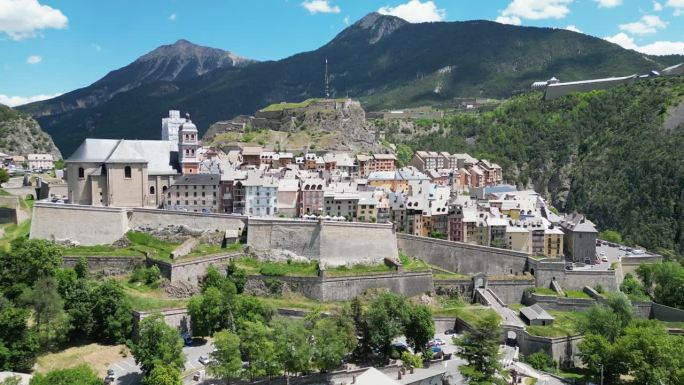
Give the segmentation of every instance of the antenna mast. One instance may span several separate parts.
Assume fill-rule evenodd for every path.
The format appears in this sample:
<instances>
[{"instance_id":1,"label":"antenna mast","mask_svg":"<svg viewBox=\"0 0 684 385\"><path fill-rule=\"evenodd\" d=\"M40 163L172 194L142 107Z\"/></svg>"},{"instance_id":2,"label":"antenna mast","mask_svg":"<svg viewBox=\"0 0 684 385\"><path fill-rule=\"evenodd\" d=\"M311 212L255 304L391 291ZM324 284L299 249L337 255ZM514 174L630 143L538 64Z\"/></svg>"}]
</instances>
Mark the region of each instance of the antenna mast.
<instances>
[{"instance_id":1,"label":"antenna mast","mask_svg":"<svg viewBox=\"0 0 684 385\"><path fill-rule=\"evenodd\" d=\"M326 56L325 63L325 76L324 80L325 82L325 93L326 99L330 98L329 90L329 86L328 67L328 61Z\"/></svg>"}]
</instances>

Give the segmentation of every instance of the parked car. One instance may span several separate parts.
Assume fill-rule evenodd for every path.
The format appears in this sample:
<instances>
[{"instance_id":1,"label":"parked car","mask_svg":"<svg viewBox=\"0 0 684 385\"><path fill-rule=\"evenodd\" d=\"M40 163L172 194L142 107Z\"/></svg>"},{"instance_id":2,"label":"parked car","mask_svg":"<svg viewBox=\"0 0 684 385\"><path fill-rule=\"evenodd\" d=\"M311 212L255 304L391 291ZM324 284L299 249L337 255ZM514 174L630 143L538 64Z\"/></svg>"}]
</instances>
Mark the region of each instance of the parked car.
<instances>
[{"instance_id":1,"label":"parked car","mask_svg":"<svg viewBox=\"0 0 684 385\"><path fill-rule=\"evenodd\" d=\"M434 338L436 339L431 340L428 342L428 346L441 346L446 345L446 342L443 340L439 338Z\"/></svg>"},{"instance_id":2,"label":"parked car","mask_svg":"<svg viewBox=\"0 0 684 385\"><path fill-rule=\"evenodd\" d=\"M566 264L565 269L568 270L573 270L573 264Z\"/></svg>"},{"instance_id":3,"label":"parked car","mask_svg":"<svg viewBox=\"0 0 684 385\"><path fill-rule=\"evenodd\" d=\"M447 329L444 333L446 335L452 335L457 334L455 330L451 329Z\"/></svg>"},{"instance_id":4,"label":"parked car","mask_svg":"<svg viewBox=\"0 0 684 385\"><path fill-rule=\"evenodd\" d=\"M630 247L626 247L626 251L628 252L632 252L633 250L634 249Z\"/></svg>"},{"instance_id":5,"label":"parked car","mask_svg":"<svg viewBox=\"0 0 684 385\"><path fill-rule=\"evenodd\" d=\"M635 249L634 251L633 249L633 254L636 255L641 255L645 254L644 250L639 249Z\"/></svg>"},{"instance_id":6,"label":"parked car","mask_svg":"<svg viewBox=\"0 0 684 385\"><path fill-rule=\"evenodd\" d=\"M401 353L405 351L409 351L409 347L404 343L398 342L392 344L392 348L396 350L399 353Z\"/></svg>"},{"instance_id":7,"label":"parked car","mask_svg":"<svg viewBox=\"0 0 684 385\"><path fill-rule=\"evenodd\" d=\"M433 346L432 345L431 350L433 353L433 359L443 359L444 357L444 353L442 349L438 346Z\"/></svg>"},{"instance_id":8,"label":"parked car","mask_svg":"<svg viewBox=\"0 0 684 385\"><path fill-rule=\"evenodd\" d=\"M207 356L204 355L199 357L199 362L205 366L211 364L214 360L208 356Z\"/></svg>"},{"instance_id":9,"label":"parked car","mask_svg":"<svg viewBox=\"0 0 684 385\"><path fill-rule=\"evenodd\" d=\"M597 258L596 260L592 261L592 265L596 265L601 263L600 262Z\"/></svg>"},{"instance_id":10,"label":"parked car","mask_svg":"<svg viewBox=\"0 0 684 385\"><path fill-rule=\"evenodd\" d=\"M598 240L596 242L596 246L601 246L602 245L602 241Z\"/></svg>"},{"instance_id":11,"label":"parked car","mask_svg":"<svg viewBox=\"0 0 684 385\"><path fill-rule=\"evenodd\" d=\"M626 251L627 248L624 246L619 246L619 250L624 251Z\"/></svg>"},{"instance_id":12,"label":"parked car","mask_svg":"<svg viewBox=\"0 0 684 385\"><path fill-rule=\"evenodd\" d=\"M604 256L606 255L605 251L600 251L599 255Z\"/></svg>"},{"instance_id":13,"label":"parked car","mask_svg":"<svg viewBox=\"0 0 684 385\"><path fill-rule=\"evenodd\" d=\"M608 262L608 259L605 255L601 257L601 261L604 262Z\"/></svg>"}]
</instances>

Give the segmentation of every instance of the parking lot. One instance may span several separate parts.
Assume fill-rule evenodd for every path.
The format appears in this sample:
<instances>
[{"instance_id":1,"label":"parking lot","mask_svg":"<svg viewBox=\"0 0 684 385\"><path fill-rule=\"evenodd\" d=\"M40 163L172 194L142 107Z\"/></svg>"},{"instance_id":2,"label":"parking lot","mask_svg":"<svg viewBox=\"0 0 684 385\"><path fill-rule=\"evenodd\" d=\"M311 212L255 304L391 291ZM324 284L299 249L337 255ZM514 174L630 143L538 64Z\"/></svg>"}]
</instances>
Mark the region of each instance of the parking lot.
<instances>
[{"instance_id":1,"label":"parking lot","mask_svg":"<svg viewBox=\"0 0 684 385\"><path fill-rule=\"evenodd\" d=\"M617 245L613 247L604 242L601 246L596 246L596 254L598 259L597 264L586 265L583 263L575 263L572 270L605 270L609 269L612 263L620 261L624 258L629 258L628 252L625 250L620 250L620 246L625 247L621 245ZM604 254L609 261L605 262L601 260Z\"/></svg>"},{"instance_id":2,"label":"parking lot","mask_svg":"<svg viewBox=\"0 0 684 385\"><path fill-rule=\"evenodd\" d=\"M134 385L139 384L143 377L141 370L136 364L132 356L126 358L111 365L110 367L114 372L115 379L114 384L119 385ZM213 345L210 341L194 342L193 345L184 347L182 352L186 355L185 372L194 373L205 368L199 361L199 356L209 356L213 349ZM190 379L193 378L191 374Z\"/></svg>"}]
</instances>

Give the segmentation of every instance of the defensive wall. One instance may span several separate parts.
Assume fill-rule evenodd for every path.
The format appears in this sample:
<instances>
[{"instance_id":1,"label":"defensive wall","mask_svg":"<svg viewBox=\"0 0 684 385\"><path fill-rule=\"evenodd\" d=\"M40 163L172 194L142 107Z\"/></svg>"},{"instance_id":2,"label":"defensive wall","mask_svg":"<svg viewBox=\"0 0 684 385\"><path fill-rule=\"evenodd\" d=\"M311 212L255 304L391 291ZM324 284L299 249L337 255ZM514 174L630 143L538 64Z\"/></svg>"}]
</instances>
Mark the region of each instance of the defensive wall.
<instances>
[{"instance_id":1,"label":"defensive wall","mask_svg":"<svg viewBox=\"0 0 684 385\"><path fill-rule=\"evenodd\" d=\"M531 288L535 286L535 279L531 276L525 276L518 279L493 279L491 276L487 281L487 288L494 292L499 299L501 299L504 304L513 304L521 302L527 289Z\"/></svg>"},{"instance_id":2,"label":"defensive wall","mask_svg":"<svg viewBox=\"0 0 684 385\"><path fill-rule=\"evenodd\" d=\"M570 290L583 290L584 286L595 287L599 284L607 291L617 291L622 277L619 271L610 269L606 270L565 270L565 262L555 259L548 259L536 260L529 257L528 266L529 272L534 275L537 287L550 287L551 281L555 280L563 289Z\"/></svg>"},{"instance_id":3,"label":"defensive wall","mask_svg":"<svg viewBox=\"0 0 684 385\"><path fill-rule=\"evenodd\" d=\"M106 276L119 275L130 273L138 267L141 267L145 265L145 261L143 257L120 256L85 256L88 264L88 268L91 273L100 273ZM75 256L65 255L63 258L63 265L66 267L73 268L79 260L81 256Z\"/></svg>"},{"instance_id":4,"label":"defensive wall","mask_svg":"<svg viewBox=\"0 0 684 385\"><path fill-rule=\"evenodd\" d=\"M648 254L641 256L633 256L625 257L621 258L622 271L625 275L629 273L636 276L636 269L642 264L651 264L660 263L663 261L663 257L661 255L653 254Z\"/></svg>"},{"instance_id":5,"label":"defensive wall","mask_svg":"<svg viewBox=\"0 0 684 385\"><path fill-rule=\"evenodd\" d=\"M242 255L239 253L222 253L186 261L172 262L172 263L151 258L147 258L146 262L148 266L156 265L160 270L162 277L166 278L172 283L183 282L193 286L197 286L200 279L206 275L207 269L211 266L219 267L229 264L230 260L235 257Z\"/></svg>"},{"instance_id":6,"label":"defensive wall","mask_svg":"<svg viewBox=\"0 0 684 385\"><path fill-rule=\"evenodd\" d=\"M343 265L355 262L380 263L386 258L398 258L396 237L391 224L380 224L298 220L270 218L266 219L250 218L247 239L247 243L251 250L258 255L269 255L275 250L286 251L313 260L318 260L325 266Z\"/></svg>"},{"instance_id":7,"label":"defensive wall","mask_svg":"<svg viewBox=\"0 0 684 385\"><path fill-rule=\"evenodd\" d=\"M230 229L242 231L246 226L247 218L243 216L220 214L194 213L154 209L108 207L42 202L35 202L31 226L31 238L36 239L70 240L81 245L87 245L110 244L122 238L127 231L139 228L160 228L170 225L184 225L193 230L211 230L224 231Z\"/></svg>"},{"instance_id":8,"label":"defensive wall","mask_svg":"<svg viewBox=\"0 0 684 385\"><path fill-rule=\"evenodd\" d=\"M5 224L17 224L20 222L18 216L18 212L20 209L19 197L15 196L0 196L0 225Z\"/></svg>"},{"instance_id":9,"label":"defensive wall","mask_svg":"<svg viewBox=\"0 0 684 385\"><path fill-rule=\"evenodd\" d=\"M397 243L400 250L412 257L419 258L431 264L450 271L466 274L484 273L488 275L522 275L525 270L529 254L524 252L482 246L405 234L396 234Z\"/></svg>"}]
</instances>

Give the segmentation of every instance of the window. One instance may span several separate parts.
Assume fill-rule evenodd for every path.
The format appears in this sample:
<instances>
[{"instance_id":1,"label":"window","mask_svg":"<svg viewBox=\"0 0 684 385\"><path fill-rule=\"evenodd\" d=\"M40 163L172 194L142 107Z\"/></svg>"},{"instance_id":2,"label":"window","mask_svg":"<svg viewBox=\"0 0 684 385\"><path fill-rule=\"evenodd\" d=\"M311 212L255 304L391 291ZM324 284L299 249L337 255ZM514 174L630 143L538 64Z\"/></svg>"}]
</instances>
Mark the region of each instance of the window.
<instances>
[{"instance_id":1,"label":"window","mask_svg":"<svg viewBox=\"0 0 684 385\"><path fill-rule=\"evenodd\" d=\"M84 178L84 169L83 167L79 167L78 170L78 178Z\"/></svg>"},{"instance_id":2,"label":"window","mask_svg":"<svg viewBox=\"0 0 684 385\"><path fill-rule=\"evenodd\" d=\"M167 186L163 186L162 188L162 192L166 192L168 188Z\"/></svg>"},{"instance_id":3,"label":"window","mask_svg":"<svg viewBox=\"0 0 684 385\"><path fill-rule=\"evenodd\" d=\"M150 191L150 195L156 194L155 193L155 188L154 186L150 186L149 191Z\"/></svg>"},{"instance_id":4,"label":"window","mask_svg":"<svg viewBox=\"0 0 684 385\"><path fill-rule=\"evenodd\" d=\"M124 178L126 178L130 179L132 176L132 171L130 166L126 166L124 169Z\"/></svg>"}]
</instances>

